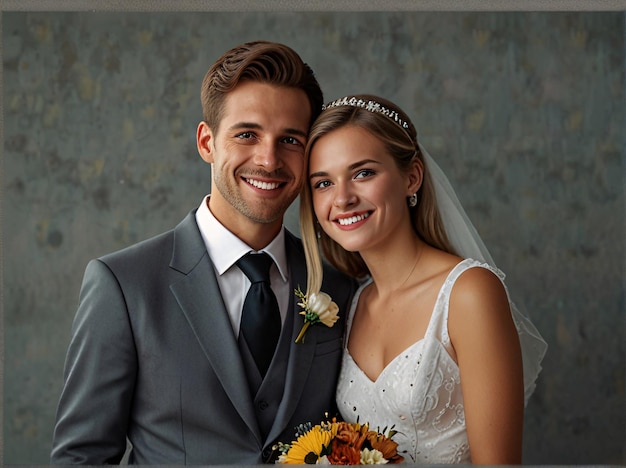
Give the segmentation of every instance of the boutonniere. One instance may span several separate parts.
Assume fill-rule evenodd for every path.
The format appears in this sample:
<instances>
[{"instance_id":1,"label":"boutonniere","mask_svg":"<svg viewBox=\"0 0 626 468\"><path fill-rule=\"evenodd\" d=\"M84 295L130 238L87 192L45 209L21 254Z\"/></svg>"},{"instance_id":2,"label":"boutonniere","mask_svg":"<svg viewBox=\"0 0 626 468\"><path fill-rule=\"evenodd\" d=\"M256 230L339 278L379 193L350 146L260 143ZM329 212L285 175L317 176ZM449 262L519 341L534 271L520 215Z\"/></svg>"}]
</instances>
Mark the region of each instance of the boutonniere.
<instances>
[{"instance_id":1,"label":"boutonniere","mask_svg":"<svg viewBox=\"0 0 626 468\"><path fill-rule=\"evenodd\" d=\"M330 296L324 292L312 293L309 295L304 294L298 285L298 289L295 290L295 295L302 301L297 304L304 309L299 314L304 316L304 323L294 343L300 343L304 341L304 336L309 326L320 322L328 327L332 327L338 319L338 305L332 301Z\"/></svg>"}]
</instances>

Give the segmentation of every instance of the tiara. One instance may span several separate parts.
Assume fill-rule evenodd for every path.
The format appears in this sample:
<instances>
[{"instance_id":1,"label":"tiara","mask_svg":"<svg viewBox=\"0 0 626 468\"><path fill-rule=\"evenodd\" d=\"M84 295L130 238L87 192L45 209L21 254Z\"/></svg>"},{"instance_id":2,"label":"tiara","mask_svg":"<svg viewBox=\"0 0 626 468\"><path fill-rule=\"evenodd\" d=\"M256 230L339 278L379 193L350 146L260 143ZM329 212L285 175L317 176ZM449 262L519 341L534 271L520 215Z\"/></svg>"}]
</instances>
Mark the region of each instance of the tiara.
<instances>
[{"instance_id":1,"label":"tiara","mask_svg":"<svg viewBox=\"0 0 626 468\"><path fill-rule=\"evenodd\" d=\"M345 106L359 107L371 112L382 114L395 122L403 128L407 130L409 129L409 124L401 118L397 111L390 109L375 101L371 100L365 100L354 97L343 97L322 106L322 111L331 108Z\"/></svg>"}]
</instances>

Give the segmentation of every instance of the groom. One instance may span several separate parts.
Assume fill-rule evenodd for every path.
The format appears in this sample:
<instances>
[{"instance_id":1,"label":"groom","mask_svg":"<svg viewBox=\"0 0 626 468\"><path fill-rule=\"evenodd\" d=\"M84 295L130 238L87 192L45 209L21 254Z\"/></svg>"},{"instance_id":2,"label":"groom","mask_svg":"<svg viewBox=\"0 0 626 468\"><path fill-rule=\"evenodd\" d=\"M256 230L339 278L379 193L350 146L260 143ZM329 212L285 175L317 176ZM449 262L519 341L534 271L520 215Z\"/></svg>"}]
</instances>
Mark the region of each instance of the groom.
<instances>
[{"instance_id":1,"label":"groom","mask_svg":"<svg viewBox=\"0 0 626 468\"><path fill-rule=\"evenodd\" d=\"M334 395L341 356L343 322L355 284L335 271L325 271L323 289L339 305L341 320L330 328L320 323L308 328L304 343L293 343L304 322L293 289L306 289L306 268L301 242L283 227L283 214L298 194L304 179L304 150L310 125L321 110L322 93L311 70L292 49L277 43L256 42L240 45L225 53L207 72L202 85L203 120L197 128L197 145L201 158L212 166L212 193L173 230L115 253L90 261L85 273L64 372L64 386L58 408L51 458L52 464L119 464L130 441L130 464L240 464L251 465L271 461L273 444L293 440L296 425L308 422L316 423L335 410ZM269 369L265 370L256 363L257 353L242 332L245 298L251 282L237 262L249 252L266 252L270 257L269 277L280 315L276 314L277 343L271 345Z\"/></svg>"}]
</instances>

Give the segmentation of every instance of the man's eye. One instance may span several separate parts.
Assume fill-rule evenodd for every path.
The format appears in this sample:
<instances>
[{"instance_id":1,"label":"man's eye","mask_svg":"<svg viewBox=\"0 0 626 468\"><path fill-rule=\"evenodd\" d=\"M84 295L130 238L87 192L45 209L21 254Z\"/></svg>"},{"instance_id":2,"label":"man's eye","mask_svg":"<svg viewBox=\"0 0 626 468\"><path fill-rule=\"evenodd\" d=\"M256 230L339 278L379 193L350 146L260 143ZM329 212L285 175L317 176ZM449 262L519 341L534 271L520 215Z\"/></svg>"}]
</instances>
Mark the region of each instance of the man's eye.
<instances>
[{"instance_id":1,"label":"man's eye","mask_svg":"<svg viewBox=\"0 0 626 468\"><path fill-rule=\"evenodd\" d=\"M243 139L248 139L253 137L254 136L253 133L249 132L244 132L236 135L236 138Z\"/></svg>"},{"instance_id":2,"label":"man's eye","mask_svg":"<svg viewBox=\"0 0 626 468\"><path fill-rule=\"evenodd\" d=\"M283 139L284 142L291 145L301 145L301 142L297 139L294 137L287 137Z\"/></svg>"}]
</instances>

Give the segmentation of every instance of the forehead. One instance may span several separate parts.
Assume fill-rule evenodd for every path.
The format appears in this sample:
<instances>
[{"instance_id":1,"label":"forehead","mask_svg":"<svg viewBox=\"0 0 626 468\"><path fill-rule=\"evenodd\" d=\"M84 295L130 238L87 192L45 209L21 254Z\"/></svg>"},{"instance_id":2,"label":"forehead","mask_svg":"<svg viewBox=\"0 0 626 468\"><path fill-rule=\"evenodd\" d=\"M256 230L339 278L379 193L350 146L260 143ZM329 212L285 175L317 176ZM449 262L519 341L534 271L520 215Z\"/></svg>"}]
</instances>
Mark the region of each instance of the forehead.
<instances>
[{"instance_id":1,"label":"forehead","mask_svg":"<svg viewBox=\"0 0 626 468\"><path fill-rule=\"evenodd\" d=\"M308 97L303 90L296 88L251 81L243 81L227 94L225 99L222 120L228 120L231 124L235 121L247 122L275 127L292 128L308 134L311 111Z\"/></svg>"},{"instance_id":2,"label":"forehead","mask_svg":"<svg viewBox=\"0 0 626 468\"><path fill-rule=\"evenodd\" d=\"M369 157L376 156L378 157L389 156L383 142L371 132L359 126L352 125L348 125L337 129L333 130L317 139L311 150L311 164L323 162L327 163L338 162L347 158Z\"/></svg>"}]
</instances>

